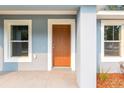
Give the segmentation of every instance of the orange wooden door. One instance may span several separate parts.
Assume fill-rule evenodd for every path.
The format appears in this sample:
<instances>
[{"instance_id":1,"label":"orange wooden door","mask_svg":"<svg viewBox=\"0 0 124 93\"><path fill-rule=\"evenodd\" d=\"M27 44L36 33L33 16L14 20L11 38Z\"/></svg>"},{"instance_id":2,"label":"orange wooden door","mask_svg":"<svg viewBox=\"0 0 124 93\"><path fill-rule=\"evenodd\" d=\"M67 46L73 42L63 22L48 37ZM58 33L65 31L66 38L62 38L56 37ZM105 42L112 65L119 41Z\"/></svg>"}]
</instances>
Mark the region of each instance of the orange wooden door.
<instances>
[{"instance_id":1,"label":"orange wooden door","mask_svg":"<svg viewBox=\"0 0 124 93\"><path fill-rule=\"evenodd\" d=\"M70 61L71 49L71 36L70 38L71 32L70 25L53 25L53 29L52 27L53 33L53 40L52 44L53 50L53 66L58 67L69 67L70 65L70 63L71 59Z\"/></svg>"}]
</instances>

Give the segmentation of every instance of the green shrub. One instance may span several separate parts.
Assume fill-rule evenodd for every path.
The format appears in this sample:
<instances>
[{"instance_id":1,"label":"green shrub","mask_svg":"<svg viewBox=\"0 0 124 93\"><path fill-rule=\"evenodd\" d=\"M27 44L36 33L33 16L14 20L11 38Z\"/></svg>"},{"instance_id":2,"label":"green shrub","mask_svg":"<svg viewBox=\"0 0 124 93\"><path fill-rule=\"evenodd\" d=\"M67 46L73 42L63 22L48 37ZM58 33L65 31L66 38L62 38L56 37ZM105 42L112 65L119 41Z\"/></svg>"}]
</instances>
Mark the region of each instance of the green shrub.
<instances>
[{"instance_id":1,"label":"green shrub","mask_svg":"<svg viewBox=\"0 0 124 93\"><path fill-rule=\"evenodd\" d=\"M108 73L110 69L110 68L106 71L105 72L103 68L102 67L99 75L100 80L104 81L108 79L109 76Z\"/></svg>"},{"instance_id":2,"label":"green shrub","mask_svg":"<svg viewBox=\"0 0 124 93\"><path fill-rule=\"evenodd\" d=\"M100 79L100 80L104 81L108 79L108 74L104 73L100 73L99 77Z\"/></svg>"}]
</instances>

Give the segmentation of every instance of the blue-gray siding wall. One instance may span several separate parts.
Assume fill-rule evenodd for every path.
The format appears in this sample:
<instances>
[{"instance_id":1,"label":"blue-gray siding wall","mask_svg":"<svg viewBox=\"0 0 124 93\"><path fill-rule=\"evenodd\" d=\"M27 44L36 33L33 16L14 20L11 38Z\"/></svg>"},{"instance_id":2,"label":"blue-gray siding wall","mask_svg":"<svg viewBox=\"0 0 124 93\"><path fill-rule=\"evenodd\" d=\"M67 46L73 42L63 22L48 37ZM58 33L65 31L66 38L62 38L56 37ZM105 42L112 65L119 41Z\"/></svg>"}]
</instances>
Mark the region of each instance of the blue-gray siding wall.
<instances>
[{"instance_id":1,"label":"blue-gray siding wall","mask_svg":"<svg viewBox=\"0 0 124 93\"><path fill-rule=\"evenodd\" d=\"M100 69L102 69L103 68L103 70L106 72L107 71L109 70L109 73L120 73L119 63L116 62L101 62L101 60L100 60L100 54L101 54L101 20L97 20L97 72L100 72ZM109 70L110 69L110 70Z\"/></svg>"},{"instance_id":2,"label":"blue-gray siding wall","mask_svg":"<svg viewBox=\"0 0 124 93\"><path fill-rule=\"evenodd\" d=\"M47 60L48 44L48 28L47 23L48 25L48 19L75 19L76 17L77 16L69 15L20 15L22 16L18 15L3 15L1 16L0 17L0 71L20 71L25 70L23 71L28 70L47 70ZM4 51L3 52L4 44L4 19L31 19L32 21L32 47L33 55L36 55L37 56L35 60L32 56L32 58L33 62L29 63L4 63L3 55Z\"/></svg>"},{"instance_id":3,"label":"blue-gray siding wall","mask_svg":"<svg viewBox=\"0 0 124 93\"><path fill-rule=\"evenodd\" d=\"M100 68L100 62L101 64L100 59L101 47L101 32L100 34L101 29L100 26L101 28L101 24L100 20L97 20L97 72L99 72Z\"/></svg>"}]
</instances>

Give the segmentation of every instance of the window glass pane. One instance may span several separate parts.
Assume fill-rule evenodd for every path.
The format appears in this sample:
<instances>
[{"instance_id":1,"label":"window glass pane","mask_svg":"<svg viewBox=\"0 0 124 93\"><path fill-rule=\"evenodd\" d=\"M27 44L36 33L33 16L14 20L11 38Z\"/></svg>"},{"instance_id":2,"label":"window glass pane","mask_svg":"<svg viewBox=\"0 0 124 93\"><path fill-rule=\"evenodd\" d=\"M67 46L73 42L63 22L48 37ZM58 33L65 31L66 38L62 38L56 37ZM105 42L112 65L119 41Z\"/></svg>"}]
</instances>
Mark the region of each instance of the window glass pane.
<instances>
[{"instance_id":1,"label":"window glass pane","mask_svg":"<svg viewBox=\"0 0 124 93\"><path fill-rule=\"evenodd\" d=\"M113 26L105 26L104 29L105 29L104 34L104 39L107 40L113 40Z\"/></svg>"},{"instance_id":2,"label":"window glass pane","mask_svg":"<svg viewBox=\"0 0 124 93\"><path fill-rule=\"evenodd\" d=\"M11 28L11 40L28 40L28 25L12 25Z\"/></svg>"},{"instance_id":3,"label":"window glass pane","mask_svg":"<svg viewBox=\"0 0 124 93\"><path fill-rule=\"evenodd\" d=\"M119 36L120 37L121 26L114 26L114 40L120 40Z\"/></svg>"},{"instance_id":4,"label":"window glass pane","mask_svg":"<svg viewBox=\"0 0 124 93\"><path fill-rule=\"evenodd\" d=\"M107 56L120 56L120 43L118 42L105 42L104 46L105 44L104 55Z\"/></svg>"},{"instance_id":5,"label":"window glass pane","mask_svg":"<svg viewBox=\"0 0 124 93\"><path fill-rule=\"evenodd\" d=\"M12 45L12 56L28 56L28 42L13 42L11 43Z\"/></svg>"}]
</instances>

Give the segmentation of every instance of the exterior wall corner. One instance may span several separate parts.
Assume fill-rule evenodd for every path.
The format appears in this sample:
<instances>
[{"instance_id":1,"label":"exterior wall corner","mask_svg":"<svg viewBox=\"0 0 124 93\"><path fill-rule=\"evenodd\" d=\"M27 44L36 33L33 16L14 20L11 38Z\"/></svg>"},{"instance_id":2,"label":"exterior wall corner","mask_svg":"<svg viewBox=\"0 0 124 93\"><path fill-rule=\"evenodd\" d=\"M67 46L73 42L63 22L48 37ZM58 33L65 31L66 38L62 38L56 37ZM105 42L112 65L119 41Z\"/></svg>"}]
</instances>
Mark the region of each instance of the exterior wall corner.
<instances>
[{"instance_id":1,"label":"exterior wall corner","mask_svg":"<svg viewBox=\"0 0 124 93\"><path fill-rule=\"evenodd\" d=\"M96 57L96 6L92 6L94 5L90 6L81 6L79 12L78 11L77 22L77 49L76 58L78 62L75 63L79 63L76 66L77 77L79 86L83 88L95 88L96 86L96 66L97 62Z\"/></svg>"}]
</instances>

